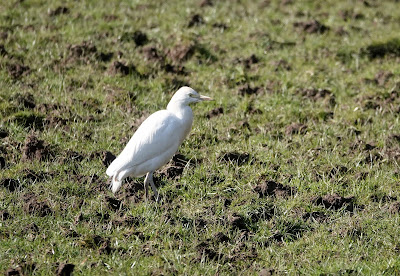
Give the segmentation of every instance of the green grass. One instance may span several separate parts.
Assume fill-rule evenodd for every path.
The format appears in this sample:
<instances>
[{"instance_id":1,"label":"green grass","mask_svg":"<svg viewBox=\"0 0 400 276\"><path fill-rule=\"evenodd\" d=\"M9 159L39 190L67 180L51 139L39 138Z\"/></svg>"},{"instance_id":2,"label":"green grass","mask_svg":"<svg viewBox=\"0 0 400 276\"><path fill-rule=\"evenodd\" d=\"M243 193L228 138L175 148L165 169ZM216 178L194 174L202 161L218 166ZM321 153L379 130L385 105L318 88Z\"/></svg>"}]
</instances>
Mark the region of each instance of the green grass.
<instances>
[{"instance_id":1,"label":"green grass","mask_svg":"<svg viewBox=\"0 0 400 276\"><path fill-rule=\"evenodd\" d=\"M61 262L75 264L74 275L160 275L257 275L262 272L296 275L398 274L400 270L399 246L400 154L400 85L399 47L400 13L397 1L211 1L211 6L200 6L200 1L57 1L28 0L24 1L5 1L0 8L0 138L0 182L0 273L16 267L25 274L42 275L54 274ZM107 151L118 154L144 118L157 110L165 108L173 93L182 85L189 85L201 94L213 97L216 101L194 105L195 120L192 131L179 150L191 162L176 179L160 173L157 182L162 199L160 203L144 200L143 178L128 181L115 196L109 190L102 157ZM282 184L283 193L259 194L257 190L268 180ZM349 205L317 204L334 194L347 198ZM223 162L224 153L249 154L244 162ZM311 33L304 23L316 20L330 29ZM27 142L34 136L39 140L37 151L27 158ZM204 21L189 28L189 21L197 13ZM127 75L112 66L116 60L127 66ZM223 113L209 118L210 110L223 107ZM137 30L147 35L148 41L137 41ZM155 47L159 57L146 55L149 47ZM180 47L191 51L180 57L177 53ZM113 198L118 199L116 207L109 204ZM247 84L250 95L242 91Z\"/></svg>"}]
</instances>

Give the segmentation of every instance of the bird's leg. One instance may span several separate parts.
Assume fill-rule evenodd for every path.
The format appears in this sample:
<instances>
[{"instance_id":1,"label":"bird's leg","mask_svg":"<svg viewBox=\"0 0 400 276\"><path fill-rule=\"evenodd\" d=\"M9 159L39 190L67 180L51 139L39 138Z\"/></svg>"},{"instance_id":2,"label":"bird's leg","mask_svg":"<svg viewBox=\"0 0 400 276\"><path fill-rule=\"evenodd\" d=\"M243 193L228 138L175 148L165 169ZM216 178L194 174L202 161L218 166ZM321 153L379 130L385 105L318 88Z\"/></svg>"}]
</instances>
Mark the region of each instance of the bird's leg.
<instances>
[{"instance_id":1,"label":"bird's leg","mask_svg":"<svg viewBox=\"0 0 400 276\"><path fill-rule=\"evenodd\" d=\"M147 174L144 182L145 198L147 201L148 193L148 189L150 180L149 179L150 172L148 173Z\"/></svg>"},{"instance_id":2,"label":"bird's leg","mask_svg":"<svg viewBox=\"0 0 400 276\"><path fill-rule=\"evenodd\" d=\"M159 194L153 180L153 171L148 173L149 179L150 184L154 193L156 200L156 202L158 202L159 196Z\"/></svg>"}]
</instances>

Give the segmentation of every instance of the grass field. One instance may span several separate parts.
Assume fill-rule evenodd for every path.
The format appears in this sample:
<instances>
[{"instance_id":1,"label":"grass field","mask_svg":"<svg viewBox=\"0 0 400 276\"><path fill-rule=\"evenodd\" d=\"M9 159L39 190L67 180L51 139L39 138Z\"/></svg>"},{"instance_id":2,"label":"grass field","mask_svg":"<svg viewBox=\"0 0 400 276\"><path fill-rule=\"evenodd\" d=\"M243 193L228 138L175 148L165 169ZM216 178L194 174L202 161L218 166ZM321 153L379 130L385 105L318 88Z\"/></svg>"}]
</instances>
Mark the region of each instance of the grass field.
<instances>
[{"instance_id":1,"label":"grass field","mask_svg":"<svg viewBox=\"0 0 400 276\"><path fill-rule=\"evenodd\" d=\"M400 275L400 122L400 2L393 0L327 1L173 0L79 1L7 0L0 3L0 272L33 275L106 275L300 275ZM112 158L120 152L139 125L150 114L165 107L175 91L182 85L189 85L201 94L213 97L216 101L193 106L195 117L192 131L171 163L155 174L162 201L144 200L143 178L129 179L114 196L109 189L105 171Z\"/></svg>"}]
</instances>

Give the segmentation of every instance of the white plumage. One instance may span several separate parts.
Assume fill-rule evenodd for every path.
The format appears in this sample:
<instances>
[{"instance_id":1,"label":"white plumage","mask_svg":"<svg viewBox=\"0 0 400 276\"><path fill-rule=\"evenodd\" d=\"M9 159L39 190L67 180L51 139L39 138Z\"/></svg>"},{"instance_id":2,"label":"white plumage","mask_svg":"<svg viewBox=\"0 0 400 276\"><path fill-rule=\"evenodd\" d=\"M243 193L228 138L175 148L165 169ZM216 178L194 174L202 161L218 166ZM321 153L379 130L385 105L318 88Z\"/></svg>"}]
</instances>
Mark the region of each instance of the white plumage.
<instances>
[{"instance_id":1,"label":"white plumage","mask_svg":"<svg viewBox=\"0 0 400 276\"><path fill-rule=\"evenodd\" d=\"M189 87L181 87L174 95L168 104L167 109L158 111L149 116L139 127L123 150L107 169L106 174L112 178L111 187L114 194L121 186L124 179L129 176L138 177L147 174L144 184L146 199L147 197L148 185L150 184L155 194L156 199L158 200L158 193L153 181L153 172L168 162L173 156L182 142L190 132L193 120L193 114L189 104L212 99L208 97L200 95L196 91Z\"/></svg>"}]
</instances>

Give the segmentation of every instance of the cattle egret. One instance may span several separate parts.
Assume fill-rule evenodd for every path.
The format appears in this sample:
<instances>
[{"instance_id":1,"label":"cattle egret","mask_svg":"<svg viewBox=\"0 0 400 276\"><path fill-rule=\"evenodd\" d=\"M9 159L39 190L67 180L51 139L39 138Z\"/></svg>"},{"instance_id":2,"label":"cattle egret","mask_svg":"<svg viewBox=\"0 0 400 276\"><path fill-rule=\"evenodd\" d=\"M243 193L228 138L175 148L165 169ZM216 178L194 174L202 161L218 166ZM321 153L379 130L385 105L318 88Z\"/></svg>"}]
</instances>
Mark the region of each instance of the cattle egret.
<instances>
[{"instance_id":1,"label":"cattle egret","mask_svg":"<svg viewBox=\"0 0 400 276\"><path fill-rule=\"evenodd\" d=\"M176 152L178 148L189 133L191 129L193 120L193 114L189 104L204 101L208 101L213 100L209 97L201 95L189 87L181 87L173 96L168 105L166 110L161 110L154 113L147 118L139 127L123 150L113 162L108 167L106 174L112 178L111 183L111 188L113 193L117 192L121 186L124 179L130 176L138 177L147 174L144 182L145 196L147 199L149 183L155 195L156 201L158 201L158 192L153 180L153 173L171 159Z\"/></svg>"}]
</instances>

